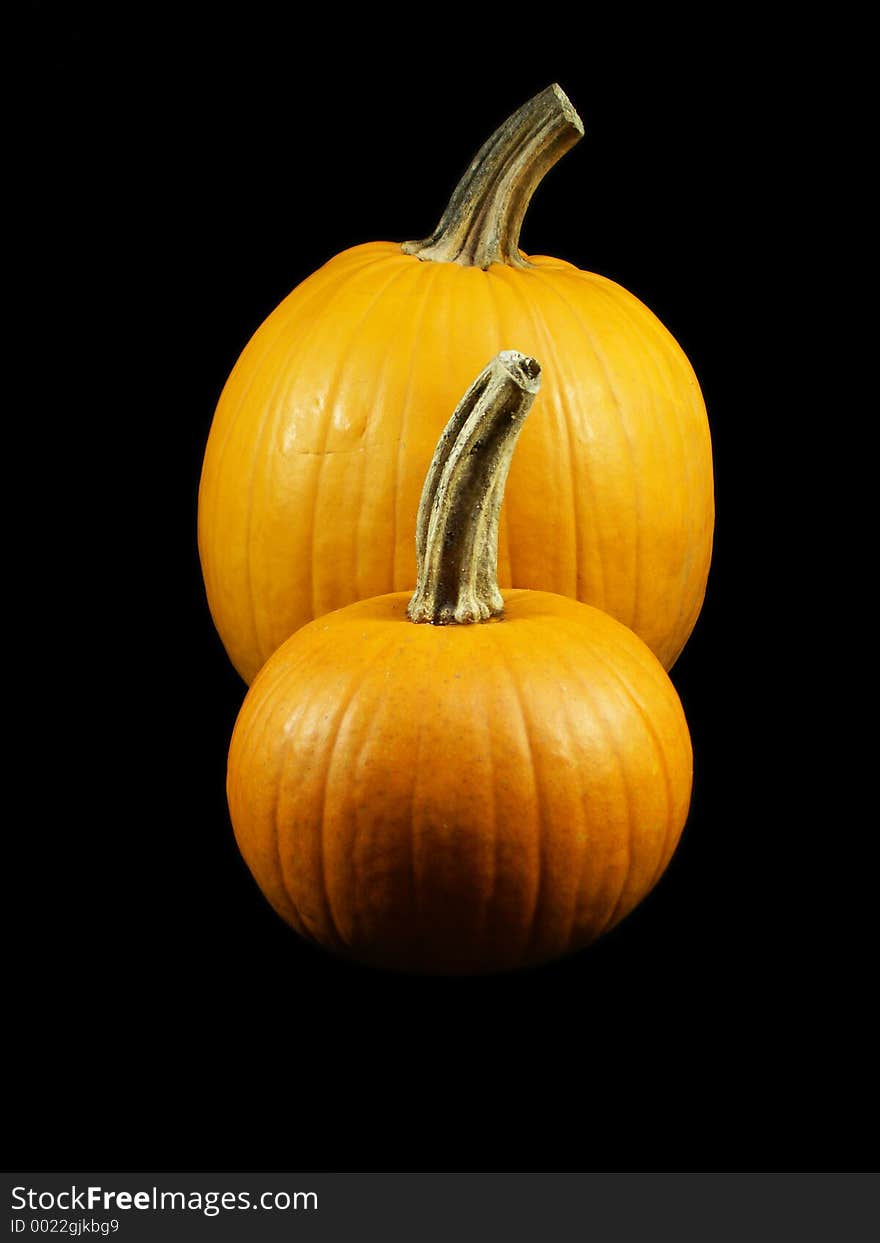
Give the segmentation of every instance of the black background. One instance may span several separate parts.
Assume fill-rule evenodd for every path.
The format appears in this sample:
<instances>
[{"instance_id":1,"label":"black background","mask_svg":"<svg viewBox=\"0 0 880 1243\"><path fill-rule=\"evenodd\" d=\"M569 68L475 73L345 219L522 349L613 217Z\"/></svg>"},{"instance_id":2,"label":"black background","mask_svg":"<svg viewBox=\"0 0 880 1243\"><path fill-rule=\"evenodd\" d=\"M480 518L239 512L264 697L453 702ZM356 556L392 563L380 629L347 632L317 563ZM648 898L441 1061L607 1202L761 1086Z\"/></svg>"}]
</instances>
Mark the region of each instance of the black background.
<instances>
[{"instance_id":1,"label":"black background","mask_svg":"<svg viewBox=\"0 0 880 1243\"><path fill-rule=\"evenodd\" d=\"M9 431L11 483L23 485L9 529L18 607L9 652L7 856L9 1161L17 1168L267 1170L858 1170L870 1167L869 969L873 944L859 895L868 822L852 794L853 759L837 691L855 676L828 638L836 609L825 597L835 553L817 528L813 420L830 417L808 373L821 344L799 331L804 291L795 281L822 170L822 79L794 76L801 49L791 36L719 22L713 33L664 16L567 30L549 9L522 27L477 8L458 14L451 34L437 10L400 19L320 14L308 29L283 7L235 6L180 18L137 4L115 12L34 3L8 54L18 91L9 140L20 223L6 240L22 276L20 345L8 370L23 383ZM524 249L558 255L621 282L658 313L691 358L708 403L716 461L717 544L705 610L672 675L688 714L697 758L693 809L679 850L660 886L625 923L592 950L539 971L476 981L398 977L349 966L300 943L265 904L238 855L225 812L225 747L245 688L227 662L204 603L195 540L196 496L204 443L221 385L251 333L289 290L337 251L361 241L425 236L478 144L521 102L557 79L585 119L587 134L538 189L523 230Z\"/></svg>"}]
</instances>

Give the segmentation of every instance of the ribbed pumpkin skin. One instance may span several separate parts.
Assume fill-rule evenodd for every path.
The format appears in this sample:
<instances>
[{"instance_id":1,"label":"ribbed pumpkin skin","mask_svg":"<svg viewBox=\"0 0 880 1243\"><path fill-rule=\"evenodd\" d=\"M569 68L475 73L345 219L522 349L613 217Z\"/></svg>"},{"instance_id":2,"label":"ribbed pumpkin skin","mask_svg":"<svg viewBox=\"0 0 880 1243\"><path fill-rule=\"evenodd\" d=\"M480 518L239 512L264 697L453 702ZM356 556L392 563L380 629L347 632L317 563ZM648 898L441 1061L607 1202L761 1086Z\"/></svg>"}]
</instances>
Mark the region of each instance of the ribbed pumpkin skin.
<instances>
[{"instance_id":1,"label":"ribbed pumpkin skin","mask_svg":"<svg viewBox=\"0 0 880 1243\"><path fill-rule=\"evenodd\" d=\"M221 395L206 450L199 498L199 544L209 606L229 657L247 682L287 636L311 619L358 599L411 588L415 581L414 527L425 472L445 421L475 374L501 349L516 349L541 358L545 381L511 468L499 539L499 583L565 594L606 610L638 633L669 669L689 636L703 602L711 554L714 514L711 444L705 407L694 372L680 347L651 311L619 285L559 260L533 256L531 271L494 264L486 271L453 263L422 262L393 243L369 243L339 254L294 290L267 319L244 350Z\"/></svg>"},{"instance_id":2,"label":"ribbed pumpkin skin","mask_svg":"<svg viewBox=\"0 0 880 1243\"><path fill-rule=\"evenodd\" d=\"M540 963L586 945L625 916L656 883L674 851L688 812L692 774L691 743L680 701L660 663L637 637L607 615L577 602L540 592L507 591L504 619L477 625L417 626L405 617L406 592L364 601L312 622L287 641L266 664L245 698L230 745L227 788L231 817L240 849L259 885L278 913L302 934L335 951L373 965L426 972L484 972Z\"/></svg>"}]
</instances>

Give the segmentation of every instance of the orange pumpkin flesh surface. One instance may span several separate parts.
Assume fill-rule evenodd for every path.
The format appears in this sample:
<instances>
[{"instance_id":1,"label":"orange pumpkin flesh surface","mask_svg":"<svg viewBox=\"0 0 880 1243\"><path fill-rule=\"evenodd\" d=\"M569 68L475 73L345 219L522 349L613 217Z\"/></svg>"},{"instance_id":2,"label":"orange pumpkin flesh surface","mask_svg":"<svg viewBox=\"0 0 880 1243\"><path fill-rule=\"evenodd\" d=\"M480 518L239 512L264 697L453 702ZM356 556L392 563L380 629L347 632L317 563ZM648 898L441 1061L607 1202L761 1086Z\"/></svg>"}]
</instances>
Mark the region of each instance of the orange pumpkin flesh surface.
<instances>
[{"instance_id":1,"label":"orange pumpkin flesh surface","mask_svg":"<svg viewBox=\"0 0 880 1243\"><path fill-rule=\"evenodd\" d=\"M711 444L704 402L692 368L676 341L647 307L614 282L552 257L522 255L516 244L528 195L543 173L581 133L576 115L557 87L530 102L490 139L463 180L435 236L422 244L368 243L341 253L296 288L258 329L236 364L219 401L206 450L199 497L199 544L209 606L229 656L247 682L287 636L311 619L356 600L412 587L416 567L411 535L426 469L449 411L475 374L506 344L544 359L549 373L538 400L541 414L526 428L511 471L499 537L499 583L551 591L595 604L636 631L668 669L681 651L701 609L710 563L714 516ZM462 187L485 171L481 214L476 227L461 204ZM531 108L544 121L539 137L523 143Z\"/></svg>"},{"instance_id":2,"label":"orange pumpkin flesh surface","mask_svg":"<svg viewBox=\"0 0 880 1243\"><path fill-rule=\"evenodd\" d=\"M658 660L635 634L598 609L551 593L479 587L491 577L492 507L496 517L503 483L495 472L495 496L476 505L454 478L445 528L428 531L435 562L421 554L417 594L393 593L351 605L305 625L269 659L245 698L229 750L228 793L232 821L242 854L274 909L301 934L337 952L374 965L415 971L483 972L539 963L586 945L630 912L661 876L675 848L690 805L692 755L687 725L675 690ZM461 453L458 472L473 471L491 419L507 437L512 421L490 393L464 429L478 449ZM508 353L487 368L471 394L492 374L511 389L520 356ZM482 525L456 563L443 564L457 529ZM455 624L454 615L480 616L494 589L502 614L483 623ZM409 617L421 592L422 616L453 624L416 625ZM458 604L476 582L478 603ZM488 574L466 569L488 556ZM436 603L452 582L453 604Z\"/></svg>"}]
</instances>

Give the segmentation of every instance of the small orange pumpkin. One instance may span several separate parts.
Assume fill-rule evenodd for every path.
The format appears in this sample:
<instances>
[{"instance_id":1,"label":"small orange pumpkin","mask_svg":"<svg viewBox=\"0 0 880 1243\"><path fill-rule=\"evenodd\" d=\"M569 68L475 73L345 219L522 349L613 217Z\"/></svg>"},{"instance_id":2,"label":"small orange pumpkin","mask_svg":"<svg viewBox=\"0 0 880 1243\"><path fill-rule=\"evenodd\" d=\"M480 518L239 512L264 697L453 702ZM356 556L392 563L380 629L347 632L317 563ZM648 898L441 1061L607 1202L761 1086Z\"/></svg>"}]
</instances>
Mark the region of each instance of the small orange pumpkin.
<instances>
[{"instance_id":1,"label":"small orange pumpkin","mask_svg":"<svg viewBox=\"0 0 880 1243\"><path fill-rule=\"evenodd\" d=\"M483 972L539 963L586 945L632 910L663 874L689 811L692 749L681 703L662 665L638 637L607 614L571 599L539 591L497 589L498 515L512 448L541 379L537 362L512 351L500 354L467 391L438 446L424 488L417 525L418 581L415 594L395 593L349 605L301 628L268 660L244 700L230 746L227 789L232 822L242 854L269 902L299 933L338 953L375 965L415 971Z\"/></svg>"},{"instance_id":2,"label":"small orange pumpkin","mask_svg":"<svg viewBox=\"0 0 880 1243\"><path fill-rule=\"evenodd\" d=\"M526 104L487 141L460 182L435 234L419 243L372 242L338 254L291 293L259 328L239 358L220 397L207 444L199 495L199 545L208 603L233 665L248 682L279 644L306 622L352 601L410 587L416 571L411 534L425 472L448 413L484 362L508 344L553 361L540 397L541 416L526 429L511 474L500 535L500 583L556 592L597 605L637 631L668 669L686 642L703 603L711 553L714 517L711 443L705 407L694 372L677 342L646 306L616 283L555 258L523 255L517 243L529 197L544 174L584 132L579 117L556 85Z\"/></svg>"}]
</instances>

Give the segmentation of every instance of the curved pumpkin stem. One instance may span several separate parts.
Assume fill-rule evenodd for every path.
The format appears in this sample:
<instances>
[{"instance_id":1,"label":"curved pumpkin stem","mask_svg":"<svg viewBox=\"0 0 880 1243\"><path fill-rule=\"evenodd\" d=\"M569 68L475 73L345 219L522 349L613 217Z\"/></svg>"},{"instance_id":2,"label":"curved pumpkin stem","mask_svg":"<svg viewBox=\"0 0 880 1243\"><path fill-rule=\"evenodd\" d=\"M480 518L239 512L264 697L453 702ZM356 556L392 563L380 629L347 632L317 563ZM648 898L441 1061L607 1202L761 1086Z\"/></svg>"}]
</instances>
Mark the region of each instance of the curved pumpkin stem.
<instances>
[{"instance_id":1,"label":"curved pumpkin stem","mask_svg":"<svg viewBox=\"0 0 880 1243\"><path fill-rule=\"evenodd\" d=\"M535 188L558 159L584 135L583 123L562 89L555 83L522 106L483 145L458 184L434 233L426 239L402 243L402 250L421 259L487 268L494 262L519 267L530 267L518 247L521 224Z\"/></svg>"},{"instance_id":2,"label":"curved pumpkin stem","mask_svg":"<svg viewBox=\"0 0 880 1243\"><path fill-rule=\"evenodd\" d=\"M512 455L525 418L540 387L541 368L535 359L512 350L500 352L469 387L439 439L423 488L416 528L417 586L406 611L412 621L436 624L480 622L503 612L503 600L497 582L498 519Z\"/></svg>"}]
</instances>

